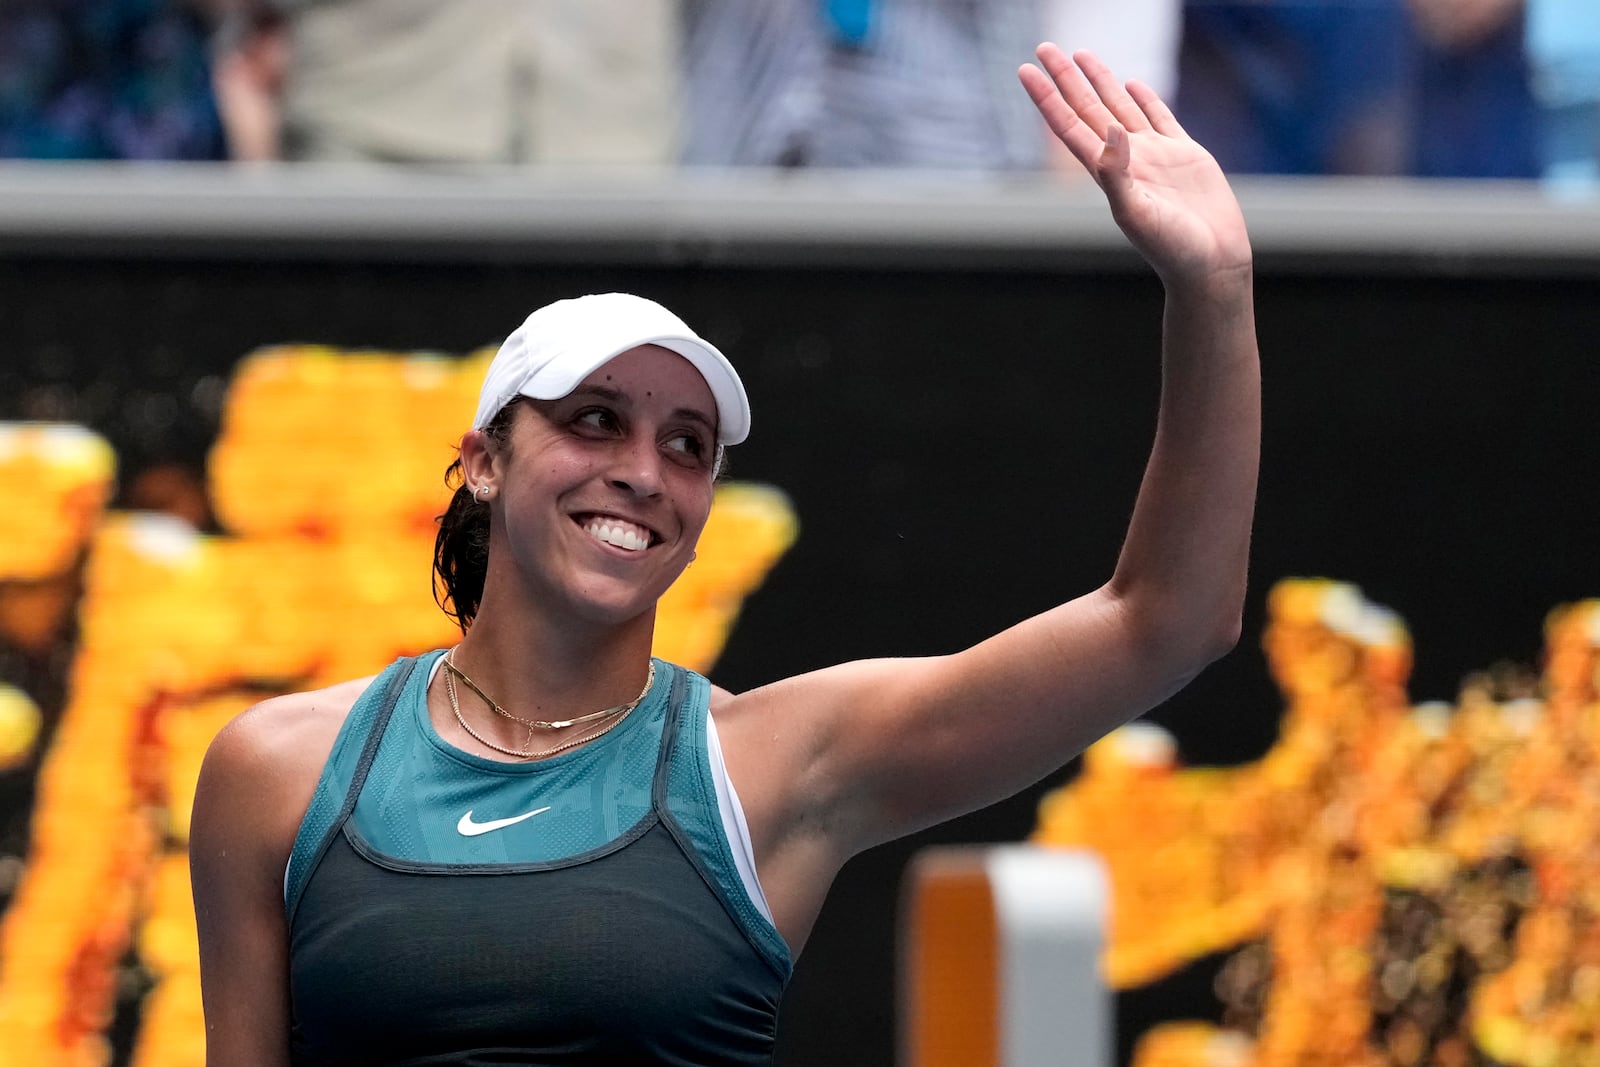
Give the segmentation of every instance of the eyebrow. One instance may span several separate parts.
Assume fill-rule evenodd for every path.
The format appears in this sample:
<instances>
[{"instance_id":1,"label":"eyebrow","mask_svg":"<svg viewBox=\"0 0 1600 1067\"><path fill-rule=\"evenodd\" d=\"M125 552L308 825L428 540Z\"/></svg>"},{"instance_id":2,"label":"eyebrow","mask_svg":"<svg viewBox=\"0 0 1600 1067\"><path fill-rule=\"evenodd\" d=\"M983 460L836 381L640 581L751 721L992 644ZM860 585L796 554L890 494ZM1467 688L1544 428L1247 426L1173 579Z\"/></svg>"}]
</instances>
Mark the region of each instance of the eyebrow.
<instances>
[{"instance_id":1,"label":"eyebrow","mask_svg":"<svg viewBox=\"0 0 1600 1067\"><path fill-rule=\"evenodd\" d=\"M622 391L608 386L594 385L579 385L568 396L591 396L620 404L626 404L630 398ZM694 422L702 426L709 432L715 432L714 423L701 412L695 409L680 407L671 412L673 418Z\"/></svg>"}]
</instances>

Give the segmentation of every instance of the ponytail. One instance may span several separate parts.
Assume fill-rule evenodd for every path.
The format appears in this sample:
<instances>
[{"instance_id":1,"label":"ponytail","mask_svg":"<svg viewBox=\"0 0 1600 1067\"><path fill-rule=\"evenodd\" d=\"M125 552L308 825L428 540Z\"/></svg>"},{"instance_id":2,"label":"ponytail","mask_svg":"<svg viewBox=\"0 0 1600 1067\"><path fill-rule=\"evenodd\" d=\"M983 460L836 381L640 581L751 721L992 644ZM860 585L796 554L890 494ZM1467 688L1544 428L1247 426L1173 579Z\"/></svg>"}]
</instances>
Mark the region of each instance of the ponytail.
<instances>
[{"instance_id":1,"label":"ponytail","mask_svg":"<svg viewBox=\"0 0 1600 1067\"><path fill-rule=\"evenodd\" d=\"M445 512L436 518L438 525L433 555L433 593L436 603L465 633L475 617L482 599L487 570L490 523L490 504L475 498L466 485L460 456L448 466L444 476L445 484L455 490ZM486 434L503 447L508 436L516 399L512 400L483 428Z\"/></svg>"}]
</instances>

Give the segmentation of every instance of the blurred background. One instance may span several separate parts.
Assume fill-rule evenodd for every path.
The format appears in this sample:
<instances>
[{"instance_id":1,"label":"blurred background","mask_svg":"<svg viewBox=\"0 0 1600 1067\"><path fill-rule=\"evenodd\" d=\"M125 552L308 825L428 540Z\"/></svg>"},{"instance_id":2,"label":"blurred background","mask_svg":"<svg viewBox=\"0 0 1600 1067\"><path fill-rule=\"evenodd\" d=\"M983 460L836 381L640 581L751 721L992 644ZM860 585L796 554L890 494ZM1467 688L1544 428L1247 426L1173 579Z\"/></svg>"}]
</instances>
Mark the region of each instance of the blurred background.
<instances>
[{"instance_id":1,"label":"blurred background","mask_svg":"<svg viewBox=\"0 0 1600 1067\"><path fill-rule=\"evenodd\" d=\"M1600 13L1578 0L1132 0L1112 8L1078 0L476 0L443 6L404 0L12 0L0 12L0 153L7 158L840 167L906 167L1027 172L1063 162L1045 144L1012 75L1040 38L1094 48L1122 77L1143 79L1174 102L1181 119L1230 172L1592 180L1600 82Z\"/></svg>"},{"instance_id":2,"label":"blurred background","mask_svg":"<svg viewBox=\"0 0 1600 1067\"><path fill-rule=\"evenodd\" d=\"M183 851L196 761L219 723L260 696L358 674L451 637L427 590L427 531L484 353L541 303L580 292L630 290L661 300L732 355L751 390L756 427L731 459L735 493L662 641L733 690L852 657L944 653L1100 582L1111 568L1154 424L1161 289L1111 225L1097 191L1046 137L1014 75L1040 39L1096 50L1120 74L1153 84L1234 178L1256 243L1267 422L1251 595L1241 647L1149 717L1138 744L1111 742L1015 800L861 857L845 870L795 976L779 1035L782 1065L896 1063L902 878L911 855L934 844L1027 841L1095 849L1110 865L1115 903L1104 970L1115 991L1118 1067L1600 1063L1600 707L1595 697L1600 371L1600 7L1587 0L487 0L6 0L0 22L0 1065L199 1064L202 1051Z\"/></svg>"}]
</instances>

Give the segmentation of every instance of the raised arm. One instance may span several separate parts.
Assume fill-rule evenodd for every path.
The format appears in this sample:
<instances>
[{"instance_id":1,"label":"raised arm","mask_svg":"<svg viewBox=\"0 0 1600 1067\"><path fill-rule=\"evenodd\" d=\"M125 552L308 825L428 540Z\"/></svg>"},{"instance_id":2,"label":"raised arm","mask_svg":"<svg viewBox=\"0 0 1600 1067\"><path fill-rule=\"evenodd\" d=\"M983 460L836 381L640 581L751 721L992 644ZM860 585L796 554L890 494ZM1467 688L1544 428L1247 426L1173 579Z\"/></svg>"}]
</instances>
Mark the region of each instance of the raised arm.
<instances>
[{"instance_id":1,"label":"raised arm","mask_svg":"<svg viewBox=\"0 0 1600 1067\"><path fill-rule=\"evenodd\" d=\"M1038 49L1046 74L1029 65L1020 70L1021 81L1050 127L1105 191L1114 219L1161 277L1165 288L1162 389L1155 442L1116 571L1105 589L1142 633L1156 633L1162 660L1175 659L1183 682L1236 640L1245 586L1259 452L1259 378L1252 299L1252 255L1242 215L1220 168L1204 149L1187 136L1155 92L1135 81L1124 89L1090 53L1078 53L1071 62L1054 45Z\"/></svg>"},{"instance_id":2,"label":"raised arm","mask_svg":"<svg viewBox=\"0 0 1600 1067\"><path fill-rule=\"evenodd\" d=\"M1181 128L1154 92L1135 83L1123 89L1091 54L1070 61L1051 44L1038 50L1044 69L1024 66L1020 79L1051 128L1103 189L1115 220L1160 276L1166 290L1162 385L1155 442L1116 569L1105 584L958 654L930 659L865 661L817 672L727 700L731 772L750 783L758 862L781 898L788 886L805 884L807 867L826 867L865 847L1008 796L1062 765L1099 736L1166 699L1238 640L1259 449L1259 377L1253 319L1251 251L1239 207L1218 165Z\"/></svg>"}]
</instances>

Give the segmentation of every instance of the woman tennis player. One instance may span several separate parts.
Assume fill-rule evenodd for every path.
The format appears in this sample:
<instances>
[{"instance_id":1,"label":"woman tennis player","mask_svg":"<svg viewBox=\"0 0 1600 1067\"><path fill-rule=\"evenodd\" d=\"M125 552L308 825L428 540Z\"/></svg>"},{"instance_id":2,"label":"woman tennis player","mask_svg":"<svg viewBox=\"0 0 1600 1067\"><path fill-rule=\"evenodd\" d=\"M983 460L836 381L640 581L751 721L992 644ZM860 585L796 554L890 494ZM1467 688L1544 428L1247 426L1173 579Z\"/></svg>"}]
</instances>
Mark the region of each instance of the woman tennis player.
<instances>
[{"instance_id":1,"label":"woman tennis player","mask_svg":"<svg viewBox=\"0 0 1600 1067\"><path fill-rule=\"evenodd\" d=\"M208 1044L212 1067L648 1063L721 1066L770 1063L782 991L837 871L856 852L1012 795L1055 770L1104 733L1165 699L1238 640L1258 460L1259 378L1252 306L1252 255L1241 213L1220 169L1146 86L1121 86L1095 57L1043 45L1020 79L1049 126L1100 185L1118 224L1164 282L1163 379L1155 442L1117 565L1105 584L954 655L846 663L735 695L651 654L657 600L693 559L723 452L749 430L746 393L728 360L663 307L623 293L583 297L540 308L505 342L488 371L473 426L461 439L456 495L441 522L435 562L445 602L465 631L455 647L396 662L376 677L266 701L231 722L211 744L197 790L191 844Z\"/></svg>"}]
</instances>

